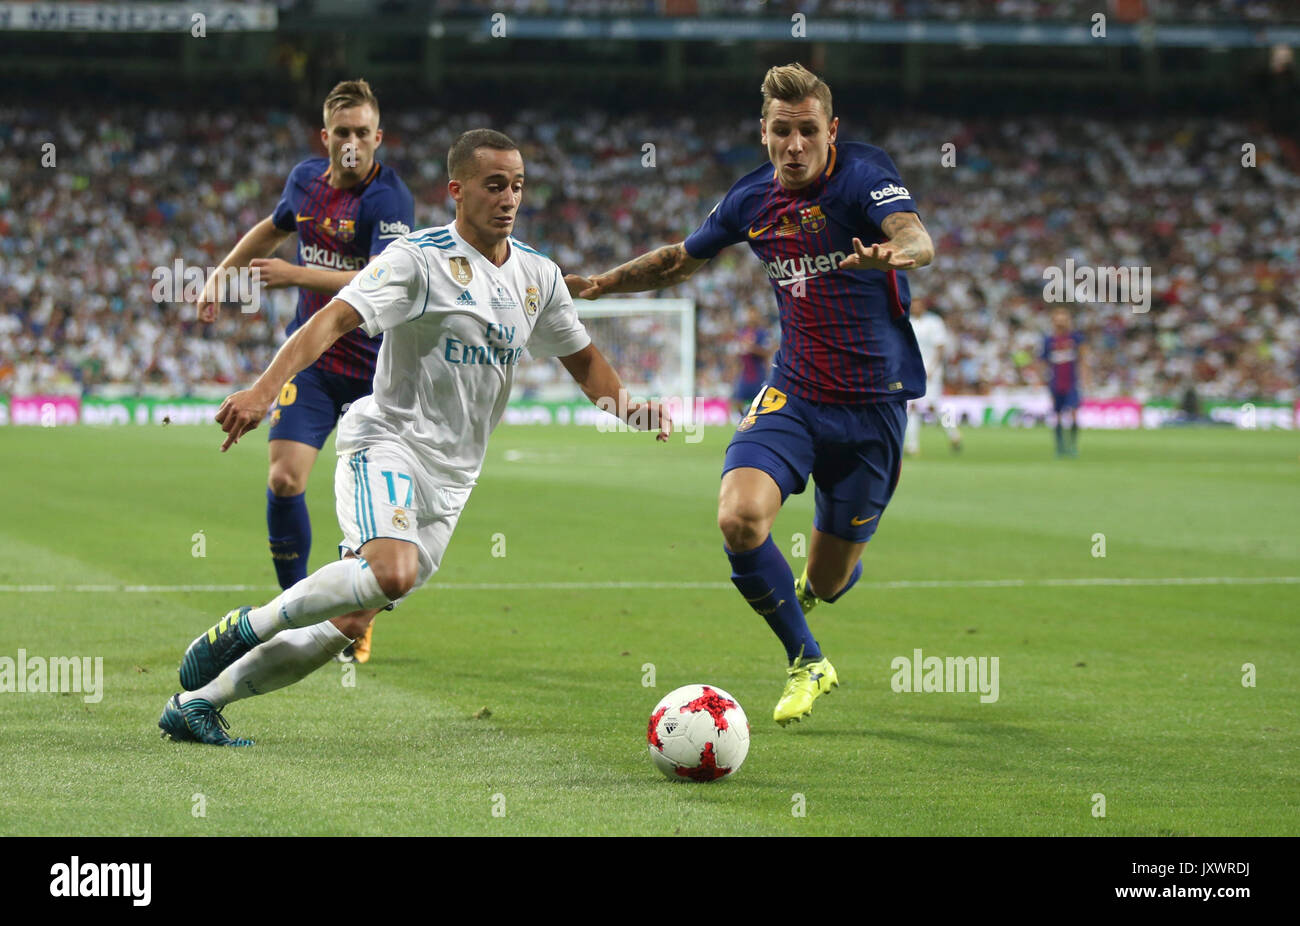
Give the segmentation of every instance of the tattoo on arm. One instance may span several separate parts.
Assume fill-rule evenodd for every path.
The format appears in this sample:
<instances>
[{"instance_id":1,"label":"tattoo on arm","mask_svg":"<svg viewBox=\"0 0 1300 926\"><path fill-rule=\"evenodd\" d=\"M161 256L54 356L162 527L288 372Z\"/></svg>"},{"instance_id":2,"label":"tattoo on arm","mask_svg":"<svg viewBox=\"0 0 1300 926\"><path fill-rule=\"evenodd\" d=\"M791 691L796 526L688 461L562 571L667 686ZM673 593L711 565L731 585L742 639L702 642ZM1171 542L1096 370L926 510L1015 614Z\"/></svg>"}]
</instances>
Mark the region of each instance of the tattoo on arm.
<instances>
[{"instance_id":1,"label":"tattoo on arm","mask_svg":"<svg viewBox=\"0 0 1300 926\"><path fill-rule=\"evenodd\" d=\"M628 293L662 289L675 285L685 280L707 261L691 258L682 243L659 248L623 264L601 275L604 291L615 293Z\"/></svg>"},{"instance_id":2,"label":"tattoo on arm","mask_svg":"<svg viewBox=\"0 0 1300 926\"><path fill-rule=\"evenodd\" d=\"M904 255L915 260L918 268L928 265L932 261L934 254L933 243L916 213L908 212L891 213L881 222L881 229L888 237L891 243L901 250Z\"/></svg>"}]
</instances>

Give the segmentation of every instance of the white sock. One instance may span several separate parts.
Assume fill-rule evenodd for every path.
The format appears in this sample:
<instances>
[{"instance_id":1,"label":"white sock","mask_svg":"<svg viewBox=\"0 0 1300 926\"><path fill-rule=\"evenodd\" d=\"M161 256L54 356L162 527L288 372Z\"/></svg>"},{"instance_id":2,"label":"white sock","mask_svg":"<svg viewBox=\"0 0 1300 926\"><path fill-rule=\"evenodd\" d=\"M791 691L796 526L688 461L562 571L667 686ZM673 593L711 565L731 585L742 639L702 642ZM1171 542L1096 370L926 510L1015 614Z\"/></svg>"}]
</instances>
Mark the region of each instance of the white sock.
<instances>
[{"instance_id":1,"label":"white sock","mask_svg":"<svg viewBox=\"0 0 1300 926\"><path fill-rule=\"evenodd\" d=\"M182 694L179 702L183 704L194 698L204 699L219 709L232 702L285 687L305 677L331 660L352 641L327 620L313 625L283 631L267 642L257 646L227 668L213 681L197 690Z\"/></svg>"},{"instance_id":2,"label":"white sock","mask_svg":"<svg viewBox=\"0 0 1300 926\"><path fill-rule=\"evenodd\" d=\"M950 441L955 442L959 442L961 438L959 429L953 425L945 430Z\"/></svg>"},{"instance_id":3,"label":"white sock","mask_svg":"<svg viewBox=\"0 0 1300 926\"><path fill-rule=\"evenodd\" d=\"M283 592L269 603L252 609L248 615L252 630L264 644L280 632L288 629L307 626L355 611L383 608L391 602L383 593L373 572L363 558L348 558L326 565Z\"/></svg>"}]
</instances>

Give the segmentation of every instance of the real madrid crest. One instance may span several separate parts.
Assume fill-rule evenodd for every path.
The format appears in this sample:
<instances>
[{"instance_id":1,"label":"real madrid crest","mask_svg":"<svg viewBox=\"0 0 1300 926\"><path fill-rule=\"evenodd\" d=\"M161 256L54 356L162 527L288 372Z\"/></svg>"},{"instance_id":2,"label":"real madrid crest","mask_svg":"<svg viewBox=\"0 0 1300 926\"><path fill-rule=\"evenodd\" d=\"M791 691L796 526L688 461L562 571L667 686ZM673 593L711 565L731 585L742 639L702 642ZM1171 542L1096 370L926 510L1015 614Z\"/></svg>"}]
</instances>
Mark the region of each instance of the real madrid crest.
<instances>
[{"instance_id":1,"label":"real madrid crest","mask_svg":"<svg viewBox=\"0 0 1300 926\"><path fill-rule=\"evenodd\" d=\"M536 315L539 309L540 303L540 296L539 289L534 286L529 286L526 290L525 306L526 314L530 316Z\"/></svg>"},{"instance_id":2,"label":"real madrid crest","mask_svg":"<svg viewBox=\"0 0 1300 926\"><path fill-rule=\"evenodd\" d=\"M400 530L406 530L409 526L409 522L405 511L399 508L394 510L392 521L394 527Z\"/></svg>"},{"instance_id":3,"label":"real madrid crest","mask_svg":"<svg viewBox=\"0 0 1300 926\"><path fill-rule=\"evenodd\" d=\"M467 286L473 278L473 271L468 259L460 256L454 256L449 259L450 272L457 283L462 286Z\"/></svg>"}]
</instances>

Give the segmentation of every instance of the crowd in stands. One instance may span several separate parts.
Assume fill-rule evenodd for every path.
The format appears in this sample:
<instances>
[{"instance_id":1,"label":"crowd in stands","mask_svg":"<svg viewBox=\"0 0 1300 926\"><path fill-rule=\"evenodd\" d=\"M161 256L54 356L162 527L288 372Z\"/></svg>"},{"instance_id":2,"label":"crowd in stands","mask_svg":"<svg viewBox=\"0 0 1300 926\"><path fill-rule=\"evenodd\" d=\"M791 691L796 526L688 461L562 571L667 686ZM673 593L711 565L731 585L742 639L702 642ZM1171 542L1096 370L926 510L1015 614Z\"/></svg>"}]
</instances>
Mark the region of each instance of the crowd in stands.
<instances>
[{"instance_id":1,"label":"crowd in stands","mask_svg":"<svg viewBox=\"0 0 1300 926\"><path fill-rule=\"evenodd\" d=\"M1177 397L1191 384L1205 397L1300 398L1300 175L1294 145L1257 129L1218 118L1129 121L1053 116L991 120L922 116L875 126L842 111L841 139L877 143L893 157L937 246L934 266L910 274L913 293L945 318L956 343L945 381L950 392L975 393L1039 383L1036 360L1047 325L1043 270L1064 265L1150 267L1149 311L1127 304L1072 305L1093 357L1087 383L1090 394ZM270 359L295 304L294 290L270 292L256 315L228 305L215 325L199 324L192 304L154 301L156 274L180 258L187 266L214 267L245 231L272 211L291 166L316 152L318 127L280 112L22 108L0 104L0 394L127 390L183 394L247 384ZM519 111L509 115L386 110L380 159L396 168L414 195L417 226L445 224L453 215L446 193L445 152L461 130L489 124L520 142L528 177L516 235L554 258L568 272L595 273L691 232L736 179L765 161L754 115ZM772 291L757 261L737 245L666 296L690 296L697 301L698 393L728 395L736 363L736 330L755 306L775 324ZM1242 166L1248 142L1255 166ZM280 254L293 259L292 238Z\"/></svg>"}]
</instances>

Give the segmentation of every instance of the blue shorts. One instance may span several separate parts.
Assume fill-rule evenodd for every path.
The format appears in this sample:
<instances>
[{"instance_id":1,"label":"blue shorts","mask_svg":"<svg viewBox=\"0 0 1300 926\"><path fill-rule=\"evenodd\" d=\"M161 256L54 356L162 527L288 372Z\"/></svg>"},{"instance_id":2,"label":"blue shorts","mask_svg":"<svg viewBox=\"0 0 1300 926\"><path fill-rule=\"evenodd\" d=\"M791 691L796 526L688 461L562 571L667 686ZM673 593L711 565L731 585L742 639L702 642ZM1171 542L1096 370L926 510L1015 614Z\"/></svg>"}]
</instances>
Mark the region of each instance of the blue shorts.
<instances>
[{"instance_id":1,"label":"blue shorts","mask_svg":"<svg viewBox=\"0 0 1300 926\"><path fill-rule=\"evenodd\" d=\"M336 424L346 405L372 392L372 381L325 372L313 367L308 367L294 376L282 389L269 414L270 425L268 440L290 440L310 445L319 450Z\"/></svg>"},{"instance_id":2,"label":"blue shorts","mask_svg":"<svg viewBox=\"0 0 1300 926\"><path fill-rule=\"evenodd\" d=\"M1077 409L1080 405L1080 396L1077 388L1063 392L1051 390L1054 412L1058 414L1065 410L1070 410Z\"/></svg>"},{"instance_id":3,"label":"blue shorts","mask_svg":"<svg viewBox=\"0 0 1300 926\"><path fill-rule=\"evenodd\" d=\"M779 487L783 503L789 495L804 492L810 474L816 487L814 526L819 530L853 543L867 542L874 533L899 481L906 420L906 403L902 401L847 405L814 402L790 396L769 386L764 388L738 427L726 451L723 474L735 468L752 467L769 474Z\"/></svg>"}]
</instances>

